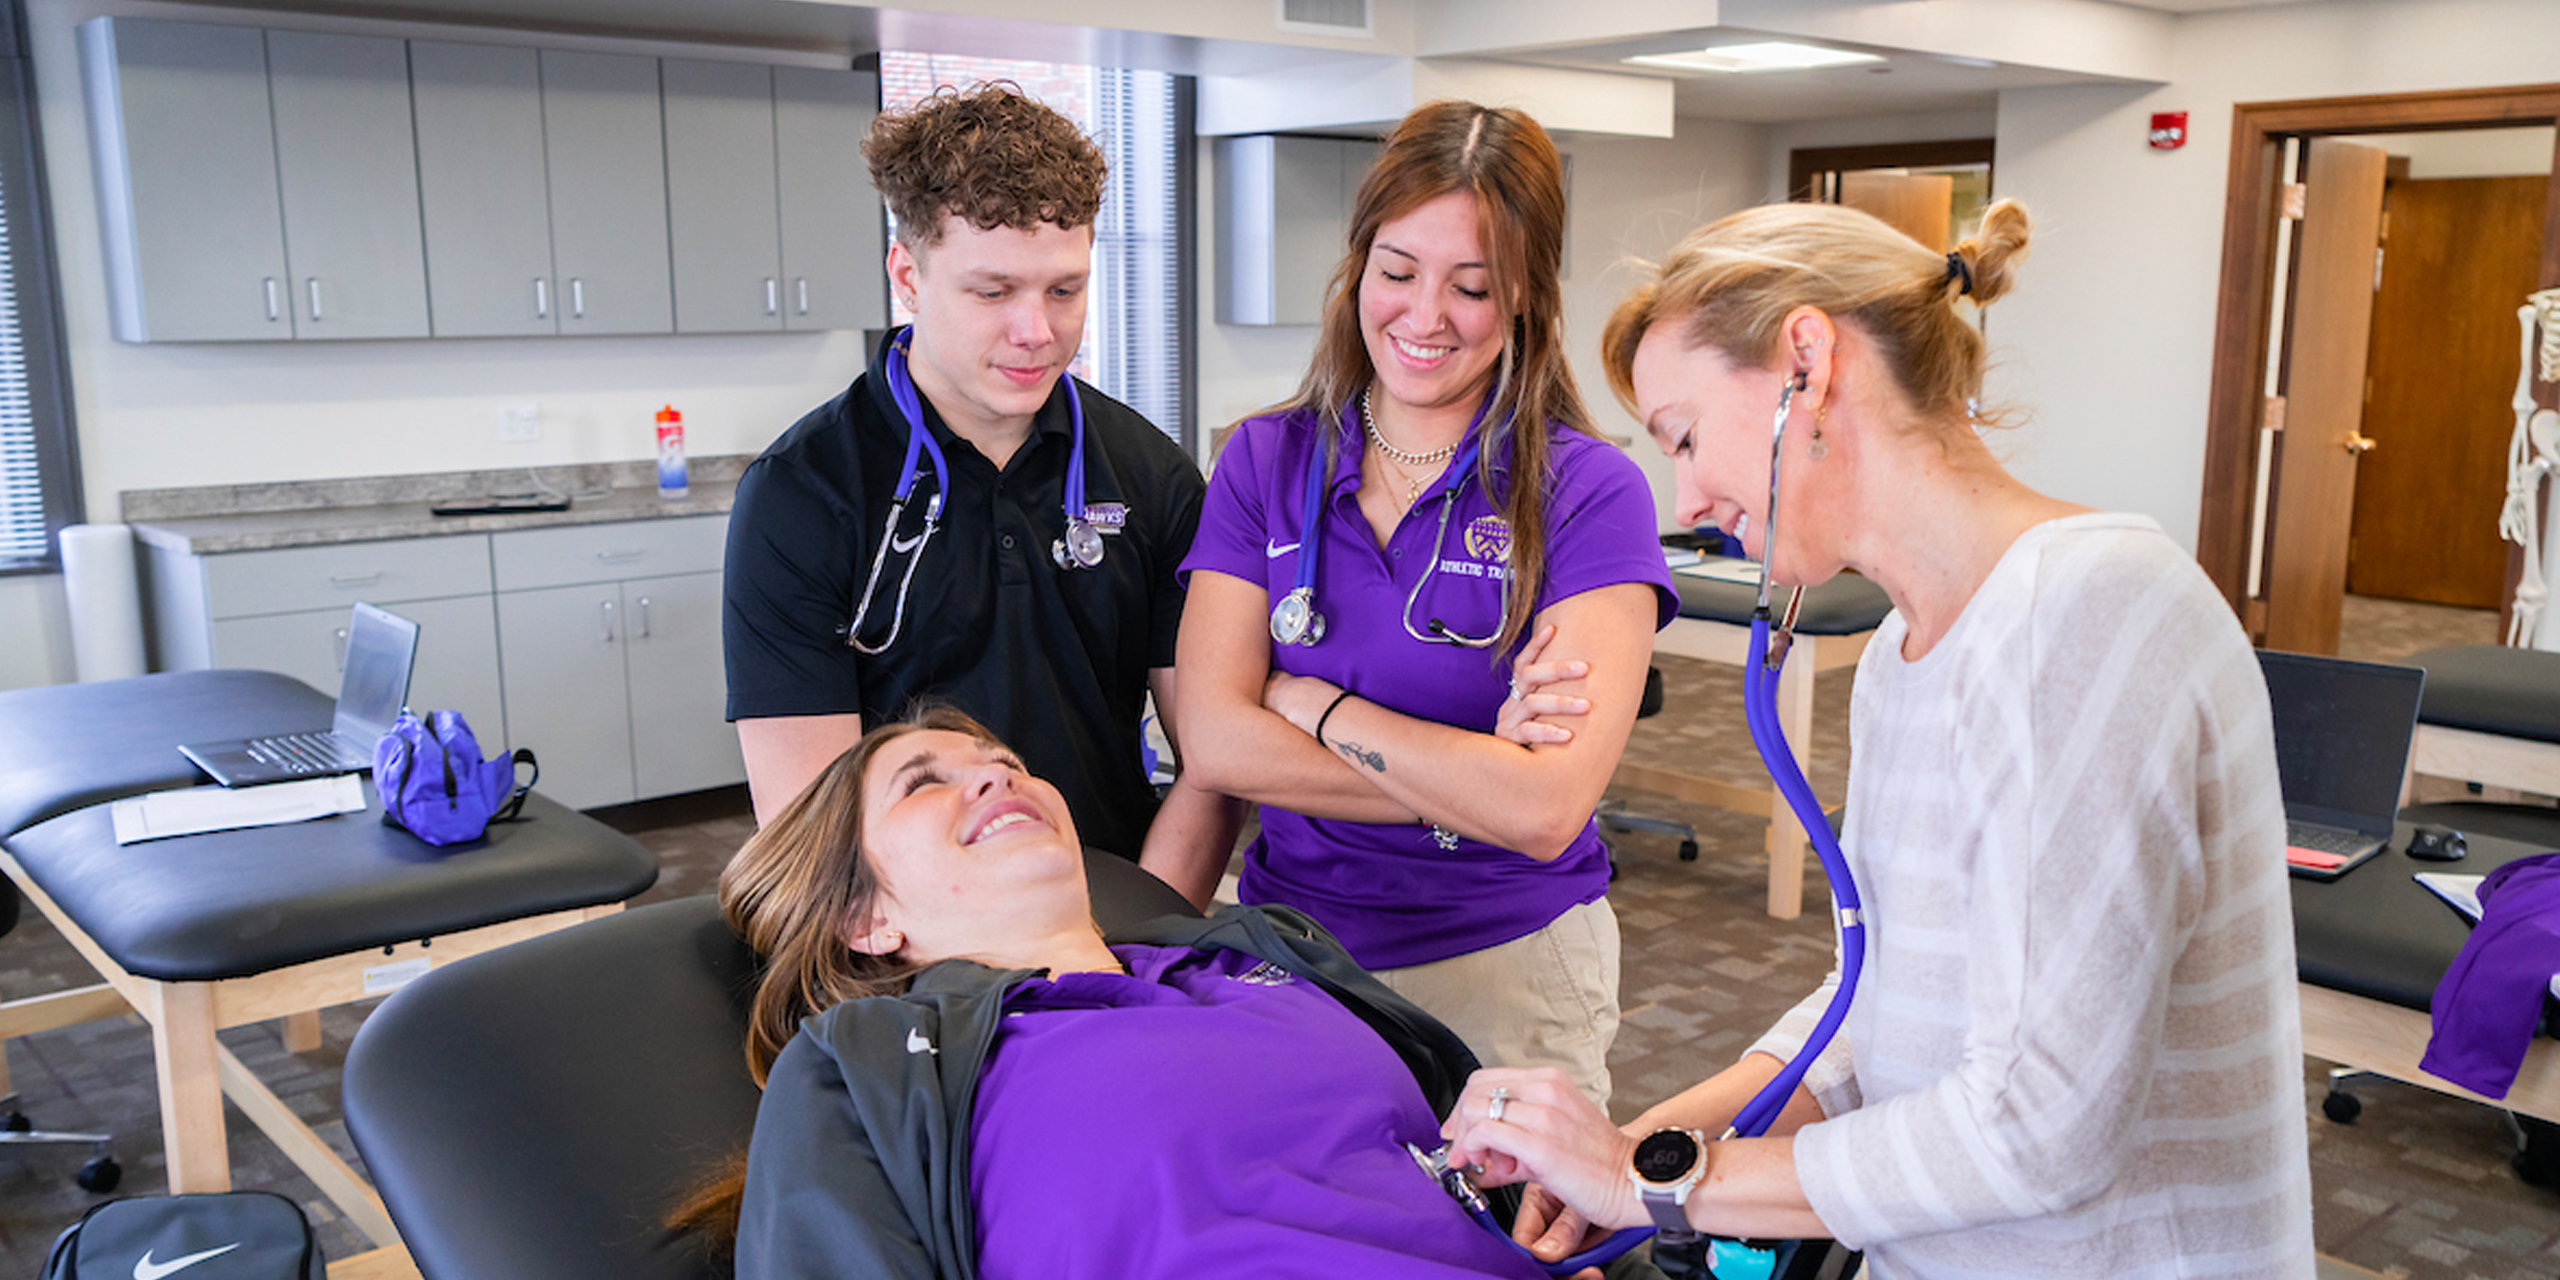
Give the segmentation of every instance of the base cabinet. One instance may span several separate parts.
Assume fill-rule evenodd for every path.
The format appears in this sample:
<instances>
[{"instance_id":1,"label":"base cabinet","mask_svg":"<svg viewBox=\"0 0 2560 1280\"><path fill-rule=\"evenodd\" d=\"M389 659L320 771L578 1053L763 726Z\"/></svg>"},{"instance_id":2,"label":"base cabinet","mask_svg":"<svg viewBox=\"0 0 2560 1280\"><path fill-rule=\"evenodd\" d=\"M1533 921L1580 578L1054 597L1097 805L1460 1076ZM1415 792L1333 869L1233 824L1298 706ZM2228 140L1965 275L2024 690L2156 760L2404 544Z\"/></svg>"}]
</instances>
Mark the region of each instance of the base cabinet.
<instances>
[{"instance_id":1,"label":"base cabinet","mask_svg":"<svg viewBox=\"0 0 2560 1280\"><path fill-rule=\"evenodd\" d=\"M541 790L565 804L587 808L743 782L746 774L735 734L725 722L720 630L721 575L716 568L725 520L684 520L496 535L497 625L511 746L533 749L542 767ZM564 577L594 579L561 585L535 585Z\"/></svg>"}]
</instances>

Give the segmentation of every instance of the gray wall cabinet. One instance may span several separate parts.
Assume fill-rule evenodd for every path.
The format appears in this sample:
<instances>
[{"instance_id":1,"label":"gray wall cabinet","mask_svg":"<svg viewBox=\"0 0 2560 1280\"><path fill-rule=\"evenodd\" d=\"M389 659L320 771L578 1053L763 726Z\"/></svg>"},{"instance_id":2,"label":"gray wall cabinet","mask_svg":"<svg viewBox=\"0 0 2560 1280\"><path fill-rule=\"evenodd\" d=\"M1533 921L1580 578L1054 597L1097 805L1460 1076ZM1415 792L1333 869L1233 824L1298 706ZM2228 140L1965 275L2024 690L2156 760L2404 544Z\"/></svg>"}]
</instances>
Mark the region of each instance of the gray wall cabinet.
<instances>
[{"instance_id":1,"label":"gray wall cabinet","mask_svg":"<svg viewBox=\"0 0 2560 1280\"><path fill-rule=\"evenodd\" d=\"M665 109L669 221L675 274L676 326L679 332L778 330L783 325L772 69L751 64L667 59L661 61Z\"/></svg>"},{"instance_id":2,"label":"gray wall cabinet","mask_svg":"<svg viewBox=\"0 0 2560 1280\"><path fill-rule=\"evenodd\" d=\"M549 162L552 243L559 295L555 300L563 334L662 334L674 331L665 154L657 59L639 56L541 51L544 121Z\"/></svg>"},{"instance_id":3,"label":"gray wall cabinet","mask_svg":"<svg viewBox=\"0 0 2560 1280\"><path fill-rule=\"evenodd\" d=\"M886 318L882 214L858 151L878 99L871 73L100 17L79 28L115 335L129 342L736 332L874 327Z\"/></svg>"},{"instance_id":4,"label":"gray wall cabinet","mask_svg":"<svg viewBox=\"0 0 2560 1280\"><path fill-rule=\"evenodd\" d=\"M398 39L268 30L266 38L277 164L296 337L307 339L426 337L429 331L417 168L405 42Z\"/></svg>"},{"instance_id":5,"label":"gray wall cabinet","mask_svg":"<svg viewBox=\"0 0 2560 1280\"><path fill-rule=\"evenodd\" d=\"M879 91L876 76L861 72L778 67L773 69L785 326L786 330L875 328L886 323L885 226L882 203L870 184L859 144L875 118Z\"/></svg>"},{"instance_id":6,"label":"gray wall cabinet","mask_svg":"<svg viewBox=\"0 0 2560 1280\"><path fill-rule=\"evenodd\" d=\"M1378 154L1379 144L1367 140L1251 134L1216 140L1218 323L1240 325L1312 325L1320 322L1324 291L1345 250L1351 206L1359 184Z\"/></svg>"},{"instance_id":7,"label":"gray wall cabinet","mask_svg":"<svg viewBox=\"0 0 2560 1280\"><path fill-rule=\"evenodd\" d=\"M257 28L100 18L79 27L114 335L125 342L283 339L293 336L292 319L284 297L287 276L264 42Z\"/></svg>"},{"instance_id":8,"label":"gray wall cabinet","mask_svg":"<svg viewBox=\"0 0 2560 1280\"><path fill-rule=\"evenodd\" d=\"M409 48L433 333L439 337L519 336L558 333L559 300L553 277L540 56L531 48L412 41Z\"/></svg>"}]
</instances>

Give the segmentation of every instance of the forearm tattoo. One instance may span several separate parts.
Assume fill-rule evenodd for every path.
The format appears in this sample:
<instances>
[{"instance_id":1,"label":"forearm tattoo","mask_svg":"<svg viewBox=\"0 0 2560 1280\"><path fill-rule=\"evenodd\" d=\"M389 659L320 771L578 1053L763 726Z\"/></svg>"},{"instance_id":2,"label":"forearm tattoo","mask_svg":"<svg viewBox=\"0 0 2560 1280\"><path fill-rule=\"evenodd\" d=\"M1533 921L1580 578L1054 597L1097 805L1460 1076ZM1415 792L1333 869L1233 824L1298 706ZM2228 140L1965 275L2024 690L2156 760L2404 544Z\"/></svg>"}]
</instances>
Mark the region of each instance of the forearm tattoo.
<instances>
[{"instance_id":1,"label":"forearm tattoo","mask_svg":"<svg viewBox=\"0 0 2560 1280\"><path fill-rule=\"evenodd\" d=\"M1377 773L1386 773L1386 762L1382 753L1364 748L1355 743L1345 741L1333 744L1338 752L1348 761Z\"/></svg>"}]
</instances>

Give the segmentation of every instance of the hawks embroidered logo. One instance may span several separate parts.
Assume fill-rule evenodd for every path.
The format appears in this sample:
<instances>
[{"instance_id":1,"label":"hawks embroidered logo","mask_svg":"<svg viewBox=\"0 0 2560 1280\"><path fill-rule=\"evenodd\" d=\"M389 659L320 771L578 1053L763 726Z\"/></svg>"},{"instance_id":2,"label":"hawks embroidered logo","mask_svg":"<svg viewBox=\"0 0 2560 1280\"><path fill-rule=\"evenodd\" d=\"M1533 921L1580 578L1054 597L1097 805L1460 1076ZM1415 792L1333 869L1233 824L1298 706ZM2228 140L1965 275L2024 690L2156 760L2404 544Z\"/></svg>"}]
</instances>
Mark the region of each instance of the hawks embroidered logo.
<instances>
[{"instance_id":1,"label":"hawks embroidered logo","mask_svg":"<svg viewBox=\"0 0 2560 1280\"><path fill-rule=\"evenodd\" d=\"M1085 514L1087 521L1101 533L1115 535L1122 533L1128 518L1128 512L1125 504L1115 502L1087 503Z\"/></svg>"},{"instance_id":2,"label":"hawks embroidered logo","mask_svg":"<svg viewBox=\"0 0 2560 1280\"><path fill-rule=\"evenodd\" d=\"M1273 986L1290 985L1296 981L1296 977L1273 962L1264 961L1245 973L1236 975L1234 980L1252 985Z\"/></svg>"},{"instance_id":3,"label":"hawks embroidered logo","mask_svg":"<svg viewBox=\"0 0 2560 1280\"><path fill-rule=\"evenodd\" d=\"M1470 557L1482 563L1507 563L1511 545L1511 532L1506 520L1500 516L1488 514L1475 519L1466 526L1464 532L1464 547Z\"/></svg>"}]
</instances>

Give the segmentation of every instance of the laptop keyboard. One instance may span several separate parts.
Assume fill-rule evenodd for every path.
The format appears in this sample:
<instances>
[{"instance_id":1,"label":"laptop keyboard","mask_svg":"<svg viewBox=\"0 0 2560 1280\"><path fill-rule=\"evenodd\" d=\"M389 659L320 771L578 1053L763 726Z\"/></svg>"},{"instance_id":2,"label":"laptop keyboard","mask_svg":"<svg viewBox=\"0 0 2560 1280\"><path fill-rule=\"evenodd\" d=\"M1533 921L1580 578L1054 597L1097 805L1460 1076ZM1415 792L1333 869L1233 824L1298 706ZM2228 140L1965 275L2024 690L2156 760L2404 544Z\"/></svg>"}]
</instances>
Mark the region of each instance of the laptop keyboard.
<instances>
[{"instance_id":1,"label":"laptop keyboard","mask_svg":"<svg viewBox=\"0 0 2560 1280\"><path fill-rule=\"evenodd\" d=\"M2288 839L2292 846L2348 856L2356 855L2378 843L2379 838L2341 829L2290 823Z\"/></svg>"},{"instance_id":2,"label":"laptop keyboard","mask_svg":"<svg viewBox=\"0 0 2560 1280\"><path fill-rule=\"evenodd\" d=\"M340 741L332 732L310 732L249 740L245 753L260 763L296 774L338 773L357 767L361 762L349 758Z\"/></svg>"}]
</instances>

